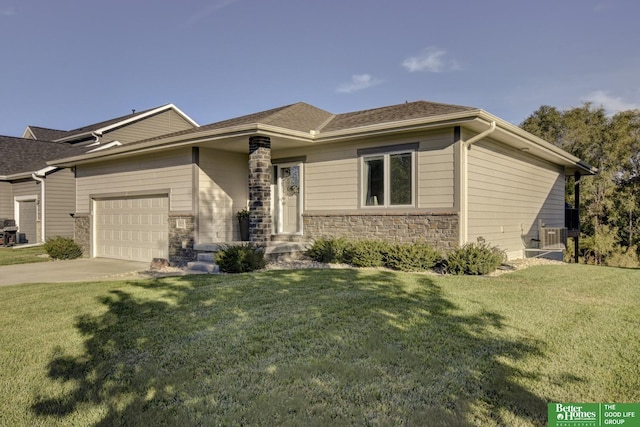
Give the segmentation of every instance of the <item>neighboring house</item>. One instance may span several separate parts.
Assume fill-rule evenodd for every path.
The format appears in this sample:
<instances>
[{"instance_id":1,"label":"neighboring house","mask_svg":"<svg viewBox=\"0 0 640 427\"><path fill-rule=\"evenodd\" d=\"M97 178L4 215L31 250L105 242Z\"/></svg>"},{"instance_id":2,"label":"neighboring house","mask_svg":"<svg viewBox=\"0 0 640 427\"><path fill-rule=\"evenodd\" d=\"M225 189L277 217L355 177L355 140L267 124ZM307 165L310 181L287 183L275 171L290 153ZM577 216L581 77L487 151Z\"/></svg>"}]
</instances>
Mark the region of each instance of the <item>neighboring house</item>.
<instances>
[{"instance_id":1,"label":"neighboring house","mask_svg":"<svg viewBox=\"0 0 640 427\"><path fill-rule=\"evenodd\" d=\"M108 150L60 159L49 164L58 167L76 167L76 239L90 256L109 257L147 261L154 257L168 258L172 263L183 263L214 244L240 240L235 213L248 206L250 210L250 241L257 243L335 236L429 242L444 250L480 239L504 249L511 258L522 258L529 241L537 237L539 222L555 227L564 227L564 191L566 175L595 173L594 169L570 154L481 109L422 101L336 115L303 102L171 134L135 142Z\"/></svg>"},{"instance_id":2,"label":"neighboring house","mask_svg":"<svg viewBox=\"0 0 640 427\"><path fill-rule=\"evenodd\" d=\"M0 218L14 219L19 228L19 243L40 243L49 238L57 236L74 237L75 192L76 188L74 169L47 165L48 160L100 151L141 139L197 127L196 123L174 106L170 104L164 106L99 123L70 131L66 131L29 126L25 131L22 138L0 136Z\"/></svg>"}]
</instances>

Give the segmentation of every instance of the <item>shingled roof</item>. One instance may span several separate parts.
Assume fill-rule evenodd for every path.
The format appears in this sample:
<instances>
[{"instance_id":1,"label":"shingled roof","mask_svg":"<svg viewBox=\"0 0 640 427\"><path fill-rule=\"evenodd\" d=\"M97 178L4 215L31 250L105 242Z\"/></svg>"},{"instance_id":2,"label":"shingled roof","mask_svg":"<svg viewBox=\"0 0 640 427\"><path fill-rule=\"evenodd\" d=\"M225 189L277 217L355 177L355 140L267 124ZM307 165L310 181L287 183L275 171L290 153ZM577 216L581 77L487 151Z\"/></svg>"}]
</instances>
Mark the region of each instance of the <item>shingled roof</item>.
<instances>
[{"instance_id":1,"label":"shingled roof","mask_svg":"<svg viewBox=\"0 0 640 427\"><path fill-rule=\"evenodd\" d=\"M34 126L27 126L36 139L43 141L59 141L63 140L67 141L76 139L83 140L89 138L91 133L99 130L145 114L157 109L165 107L171 104L167 104L165 105L126 115L100 122L88 125L67 131L45 128Z\"/></svg>"},{"instance_id":2,"label":"shingled roof","mask_svg":"<svg viewBox=\"0 0 640 427\"><path fill-rule=\"evenodd\" d=\"M213 130L231 128L244 125L268 125L296 131L306 132L315 131L320 132L335 131L364 126L387 123L404 120L430 117L452 113L476 110L476 108L449 104L436 103L424 101L418 101L384 107L340 114L334 114L306 103L301 102L230 119L201 126L197 128L182 131L138 141L134 144L152 141L172 137L194 135Z\"/></svg>"},{"instance_id":3,"label":"shingled roof","mask_svg":"<svg viewBox=\"0 0 640 427\"><path fill-rule=\"evenodd\" d=\"M0 176L7 176L22 173L33 172L47 167L47 161L53 159L82 154L86 152L87 148L74 146L70 144L13 137L0 135Z\"/></svg>"},{"instance_id":4,"label":"shingled roof","mask_svg":"<svg viewBox=\"0 0 640 427\"><path fill-rule=\"evenodd\" d=\"M364 126L380 124L405 120L429 117L448 114L467 111L476 110L476 108L450 104L446 104L423 101L416 101L384 107L340 114L337 115L322 128L322 132L335 131L356 128Z\"/></svg>"},{"instance_id":5,"label":"shingled roof","mask_svg":"<svg viewBox=\"0 0 640 427\"><path fill-rule=\"evenodd\" d=\"M31 135L33 135L34 139L44 141L53 141L57 139L62 138L68 134L68 131L53 129L32 126L27 127L30 131Z\"/></svg>"}]
</instances>

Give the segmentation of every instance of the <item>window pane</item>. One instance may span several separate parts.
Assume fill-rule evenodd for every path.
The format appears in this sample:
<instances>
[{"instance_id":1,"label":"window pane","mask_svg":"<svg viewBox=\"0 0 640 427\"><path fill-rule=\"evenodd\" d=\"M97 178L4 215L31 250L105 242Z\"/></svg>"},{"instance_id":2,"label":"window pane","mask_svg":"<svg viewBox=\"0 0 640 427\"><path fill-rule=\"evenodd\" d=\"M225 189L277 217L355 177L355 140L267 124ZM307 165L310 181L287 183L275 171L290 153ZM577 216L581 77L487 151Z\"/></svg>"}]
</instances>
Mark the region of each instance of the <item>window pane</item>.
<instances>
[{"instance_id":1,"label":"window pane","mask_svg":"<svg viewBox=\"0 0 640 427\"><path fill-rule=\"evenodd\" d=\"M384 161L383 157L375 157L373 158L368 158L364 160L365 186L365 205L368 206L384 205Z\"/></svg>"},{"instance_id":2,"label":"window pane","mask_svg":"<svg viewBox=\"0 0 640 427\"><path fill-rule=\"evenodd\" d=\"M398 154L390 155L390 205L410 205L412 201L412 157L411 153L404 153L402 154Z\"/></svg>"}]
</instances>

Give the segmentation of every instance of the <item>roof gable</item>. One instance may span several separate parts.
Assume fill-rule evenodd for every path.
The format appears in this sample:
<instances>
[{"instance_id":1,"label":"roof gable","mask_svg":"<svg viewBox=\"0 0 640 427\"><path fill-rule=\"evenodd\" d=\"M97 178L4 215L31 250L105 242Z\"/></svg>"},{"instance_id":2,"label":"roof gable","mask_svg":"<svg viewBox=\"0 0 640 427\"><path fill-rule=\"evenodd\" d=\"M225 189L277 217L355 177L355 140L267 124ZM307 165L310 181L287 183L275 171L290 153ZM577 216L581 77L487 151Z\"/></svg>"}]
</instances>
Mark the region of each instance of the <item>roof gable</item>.
<instances>
[{"instance_id":1,"label":"roof gable","mask_svg":"<svg viewBox=\"0 0 640 427\"><path fill-rule=\"evenodd\" d=\"M63 137L68 134L68 131L53 129L39 127L33 126L28 126L23 135L23 138L40 140L43 141L52 141Z\"/></svg>"},{"instance_id":2,"label":"roof gable","mask_svg":"<svg viewBox=\"0 0 640 427\"><path fill-rule=\"evenodd\" d=\"M162 106L153 108L107 120L66 131L50 129L32 126L28 126L25 136L28 130L37 139L45 141L54 141L77 142L84 141L92 138L92 134L106 132L144 118L154 114L158 114L168 110L173 110L196 128L198 124L172 104L167 104Z\"/></svg>"}]
</instances>

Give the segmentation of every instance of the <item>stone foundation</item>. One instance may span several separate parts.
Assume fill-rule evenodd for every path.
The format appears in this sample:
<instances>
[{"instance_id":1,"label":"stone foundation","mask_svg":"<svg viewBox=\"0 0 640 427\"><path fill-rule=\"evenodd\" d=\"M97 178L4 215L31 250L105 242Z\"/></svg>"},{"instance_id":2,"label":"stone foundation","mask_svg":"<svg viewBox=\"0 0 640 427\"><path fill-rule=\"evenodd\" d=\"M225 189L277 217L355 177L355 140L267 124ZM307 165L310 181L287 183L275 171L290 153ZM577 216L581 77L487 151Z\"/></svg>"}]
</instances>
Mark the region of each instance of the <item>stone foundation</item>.
<instances>
[{"instance_id":1,"label":"stone foundation","mask_svg":"<svg viewBox=\"0 0 640 427\"><path fill-rule=\"evenodd\" d=\"M404 214L390 213L359 213L357 214L303 214L304 235L309 238L330 238L343 237L351 239L370 239L395 242L426 242L439 249L448 250L457 247L459 239L459 218L457 213L408 213Z\"/></svg>"},{"instance_id":2,"label":"stone foundation","mask_svg":"<svg viewBox=\"0 0 640 427\"><path fill-rule=\"evenodd\" d=\"M74 241L82 248L83 257L90 257L91 231L91 220L89 215L80 215L76 214L74 217Z\"/></svg>"},{"instance_id":3,"label":"stone foundation","mask_svg":"<svg viewBox=\"0 0 640 427\"><path fill-rule=\"evenodd\" d=\"M193 215L169 215L168 226L169 224L169 261L171 266L185 266L187 263L196 259L197 253L194 248L195 219Z\"/></svg>"}]
</instances>

